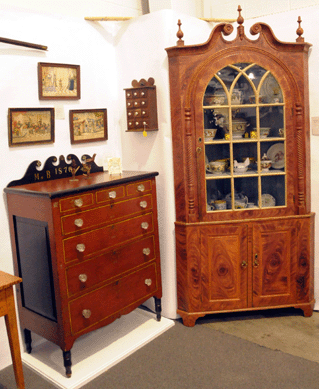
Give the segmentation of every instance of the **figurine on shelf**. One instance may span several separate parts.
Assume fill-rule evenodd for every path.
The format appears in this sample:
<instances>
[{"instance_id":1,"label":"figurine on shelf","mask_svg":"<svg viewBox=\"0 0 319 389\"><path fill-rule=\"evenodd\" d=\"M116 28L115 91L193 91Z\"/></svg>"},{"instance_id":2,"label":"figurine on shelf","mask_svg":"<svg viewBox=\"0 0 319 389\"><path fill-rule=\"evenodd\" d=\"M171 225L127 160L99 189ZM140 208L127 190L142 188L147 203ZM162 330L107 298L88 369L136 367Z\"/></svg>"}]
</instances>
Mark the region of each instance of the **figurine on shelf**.
<instances>
[{"instance_id":1,"label":"figurine on shelf","mask_svg":"<svg viewBox=\"0 0 319 389\"><path fill-rule=\"evenodd\" d=\"M77 181L79 180L75 178L76 173L80 167L76 165L76 162L73 158L72 160L71 167L72 179L71 177L70 181Z\"/></svg>"},{"instance_id":2,"label":"figurine on shelf","mask_svg":"<svg viewBox=\"0 0 319 389\"><path fill-rule=\"evenodd\" d=\"M96 154L93 154L92 158L88 158L88 159L84 157L83 160L82 166L81 170L83 171L83 175L87 178L90 178L91 164L94 161Z\"/></svg>"}]
</instances>

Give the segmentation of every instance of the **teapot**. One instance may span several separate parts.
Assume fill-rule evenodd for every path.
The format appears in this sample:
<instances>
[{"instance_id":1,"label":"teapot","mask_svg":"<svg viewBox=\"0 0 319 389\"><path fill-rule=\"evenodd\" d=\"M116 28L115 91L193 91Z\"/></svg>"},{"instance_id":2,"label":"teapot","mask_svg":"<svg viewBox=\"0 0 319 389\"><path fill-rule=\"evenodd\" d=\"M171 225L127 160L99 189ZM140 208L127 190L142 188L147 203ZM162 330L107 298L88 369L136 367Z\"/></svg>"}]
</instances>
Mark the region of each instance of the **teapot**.
<instances>
[{"instance_id":1,"label":"teapot","mask_svg":"<svg viewBox=\"0 0 319 389\"><path fill-rule=\"evenodd\" d=\"M248 197L241 193L234 192L234 197L235 209L242 209L247 207L248 201ZM230 193L225 196L225 197L227 205L227 208L230 209L232 208L232 198L231 193Z\"/></svg>"}]
</instances>

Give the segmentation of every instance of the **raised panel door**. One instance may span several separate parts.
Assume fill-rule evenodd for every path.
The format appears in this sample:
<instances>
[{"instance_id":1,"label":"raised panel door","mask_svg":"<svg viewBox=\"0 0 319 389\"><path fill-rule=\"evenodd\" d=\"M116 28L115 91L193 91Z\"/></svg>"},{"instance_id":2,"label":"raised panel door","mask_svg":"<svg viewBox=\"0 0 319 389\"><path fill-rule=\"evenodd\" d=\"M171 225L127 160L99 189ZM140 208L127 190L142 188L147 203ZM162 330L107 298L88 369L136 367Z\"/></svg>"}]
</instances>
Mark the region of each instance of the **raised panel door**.
<instances>
[{"instance_id":1,"label":"raised panel door","mask_svg":"<svg viewBox=\"0 0 319 389\"><path fill-rule=\"evenodd\" d=\"M295 280L297 260L297 239L296 222L287 220L278 222L257 223L254 227L253 234L253 257L253 307L263 306L267 307L270 306L290 304L296 302L296 284Z\"/></svg>"},{"instance_id":2,"label":"raised panel door","mask_svg":"<svg viewBox=\"0 0 319 389\"><path fill-rule=\"evenodd\" d=\"M203 227L201 230L201 253L202 301L204 310L214 311L238 309L246 308L248 303L248 274L249 270L248 263L248 224L233 225L220 225Z\"/></svg>"}]
</instances>

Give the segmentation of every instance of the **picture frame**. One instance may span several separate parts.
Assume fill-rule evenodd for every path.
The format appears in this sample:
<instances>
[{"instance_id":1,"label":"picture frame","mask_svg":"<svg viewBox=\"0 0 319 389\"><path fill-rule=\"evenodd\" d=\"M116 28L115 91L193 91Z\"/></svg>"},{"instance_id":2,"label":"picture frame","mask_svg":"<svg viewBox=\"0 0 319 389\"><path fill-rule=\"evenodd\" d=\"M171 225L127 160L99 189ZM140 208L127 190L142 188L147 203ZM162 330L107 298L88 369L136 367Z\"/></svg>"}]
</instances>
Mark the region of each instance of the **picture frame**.
<instances>
[{"instance_id":1,"label":"picture frame","mask_svg":"<svg viewBox=\"0 0 319 389\"><path fill-rule=\"evenodd\" d=\"M80 66L80 65L59 64L53 63L44 63L40 62L38 65L38 80L39 100L77 100L81 98Z\"/></svg>"},{"instance_id":2,"label":"picture frame","mask_svg":"<svg viewBox=\"0 0 319 389\"><path fill-rule=\"evenodd\" d=\"M55 135L54 108L9 108L8 115L8 127L9 131L8 138L10 147L17 146L21 146L51 143L54 143Z\"/></svg>"},{"instance_id":3,"label":"picture frame","mask_svg":"<svg viewBox=\"0 0 319 389\"><path fill-rule=\"evenodd\" d=\"M74 144L90 142L103 141L108 139L107 120L107 111L104 107L103 109L93 109L71 110L69 112L70 130L70 134L71 144Z\"/></svg>"}]
</instances>

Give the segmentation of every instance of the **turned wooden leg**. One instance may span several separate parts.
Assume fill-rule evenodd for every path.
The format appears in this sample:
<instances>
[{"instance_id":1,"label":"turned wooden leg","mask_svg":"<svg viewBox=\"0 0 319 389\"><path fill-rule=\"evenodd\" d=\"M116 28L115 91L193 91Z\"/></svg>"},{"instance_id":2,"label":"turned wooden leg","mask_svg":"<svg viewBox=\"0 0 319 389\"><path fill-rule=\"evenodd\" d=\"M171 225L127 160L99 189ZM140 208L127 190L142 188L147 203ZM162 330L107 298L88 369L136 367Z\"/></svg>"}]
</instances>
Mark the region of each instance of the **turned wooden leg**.
<instances>
[{"instance_id":1,"label":"turned wooden leg","mask_svg":"<svg viewBox=\"0 0 319 389\"><path fill-rule=\"evenodd\" d=\"M12 286L11 288L6 290L7 309L7 313L5 316L5 320L8 336L11 353L16 383L19 389L25 389L23 370L21 356L19 339L15 309L15 305Z\"/></svg>"},{"instance_id":2,"label":"turned wooden leg","mask_svg":"<svg viewBox=\"0 0 319 389\"><path fill-rule=\"evenodd\" d=\"M161 303L161 299L160 299L156 297L154 297L155 304L156 320L159 321L161 320L161 310L162 312Z\"/></svg>"},{"instance_id":3,"label":"turned wooden leg","mask_svg":"<svg viewBox=\"0 0 319 389\"><path fill-rule=\"evenodd\" d=\"M31 331L27 329L24 329L24 338L26 347L26 351L30 354L31 354L32 348L31 343L32 345L32 342Z\"/></svg>"},{"instance_id":4,"label":"turned wooden leg","mask_svg":"<svg viewBox=\"0 0 319 389\"><path fill-rule=\"evenodd\" d=\"M72 373L71 368L72 364L71 359L71 350L67 351L63 351L63 355L64 365L66 371L66 375L69 379L71 377Z\"/></svg>"}]
</instances>

